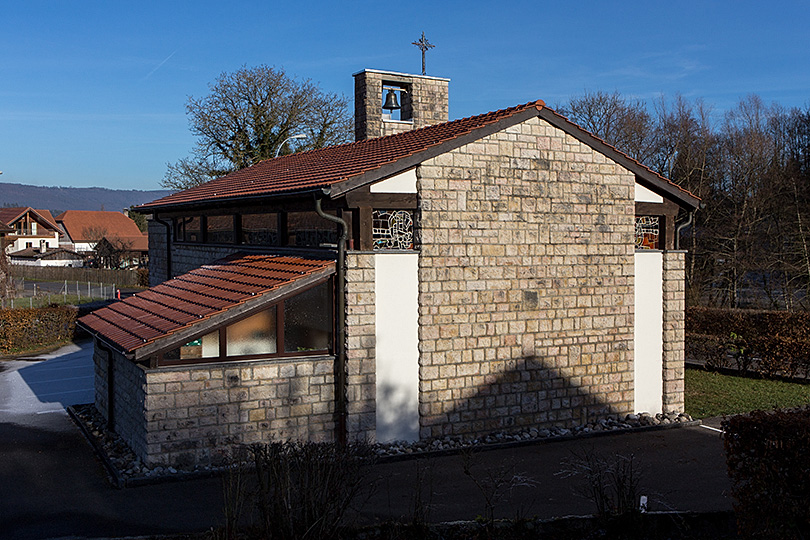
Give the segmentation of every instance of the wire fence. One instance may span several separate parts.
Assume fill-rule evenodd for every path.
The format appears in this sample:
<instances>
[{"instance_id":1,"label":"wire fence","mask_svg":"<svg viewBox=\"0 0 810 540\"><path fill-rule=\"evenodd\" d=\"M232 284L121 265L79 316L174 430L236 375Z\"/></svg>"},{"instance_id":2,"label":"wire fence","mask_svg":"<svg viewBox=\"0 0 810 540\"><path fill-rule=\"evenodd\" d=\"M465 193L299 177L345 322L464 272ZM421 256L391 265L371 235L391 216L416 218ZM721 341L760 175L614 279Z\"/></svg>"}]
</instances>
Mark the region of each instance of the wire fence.
<instances>
[{"instance_id":1,"label":"wire fence","mask_svg":"<svg viewBox=\"0 0 810 540\"><path fill-rule=\"evenodd\" d=\"M21 278L14 280L14 294L9 297L0 297L0 309L10 309L43 307L53 305L74 305L101 300L120 298L120 293L117 284L85 281L38 282Z\"/></svg>"}]
</instances>

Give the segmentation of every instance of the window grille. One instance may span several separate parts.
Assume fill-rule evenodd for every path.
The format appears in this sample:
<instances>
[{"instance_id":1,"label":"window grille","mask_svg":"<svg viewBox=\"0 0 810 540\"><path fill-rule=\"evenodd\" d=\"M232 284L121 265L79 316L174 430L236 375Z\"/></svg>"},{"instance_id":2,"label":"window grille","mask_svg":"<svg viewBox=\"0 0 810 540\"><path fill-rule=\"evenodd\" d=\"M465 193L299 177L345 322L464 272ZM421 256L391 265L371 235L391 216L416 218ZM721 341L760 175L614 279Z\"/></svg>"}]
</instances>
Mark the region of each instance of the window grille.
<instances>
[{"instance_id":1,"label":"window grille","mask_svg":"<svg viewBox=\"0 0 810 540\"><path fill-rule=\"evenodd\" d=\"M660 216L635 216L635 245L636 249L660 249Z\"/></svg>"},{"instance_id":2,"label":"window grille","mask_svg":"<svg viewBox=\"0 0 810 540\"><path fill-rule=\"evenodd\" d=\"M406 210L373 210L372 217L373 250L414 250L414 236L413 213Z\"/></svg>"}]
</instances>

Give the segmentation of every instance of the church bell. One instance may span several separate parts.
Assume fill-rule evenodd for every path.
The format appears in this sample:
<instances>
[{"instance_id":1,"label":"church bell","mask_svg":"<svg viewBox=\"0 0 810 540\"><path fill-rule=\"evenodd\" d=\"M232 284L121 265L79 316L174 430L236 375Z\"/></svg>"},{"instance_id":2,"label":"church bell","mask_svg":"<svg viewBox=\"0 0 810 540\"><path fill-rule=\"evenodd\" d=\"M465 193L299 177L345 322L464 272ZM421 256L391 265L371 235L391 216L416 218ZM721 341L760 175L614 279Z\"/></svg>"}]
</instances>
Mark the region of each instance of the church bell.
<instances>
[{"instance_id":1,"label":"church bell","mask_svg":"<svg viewBox=\"0 0 810 540\"><path fill-rule=\"evenodd\" d=\"M397 92L392 89L388 89L385 102L382 108L385 110L397 110L401 108L398 102L397 96Z\"/></svg>"}]
</instances>

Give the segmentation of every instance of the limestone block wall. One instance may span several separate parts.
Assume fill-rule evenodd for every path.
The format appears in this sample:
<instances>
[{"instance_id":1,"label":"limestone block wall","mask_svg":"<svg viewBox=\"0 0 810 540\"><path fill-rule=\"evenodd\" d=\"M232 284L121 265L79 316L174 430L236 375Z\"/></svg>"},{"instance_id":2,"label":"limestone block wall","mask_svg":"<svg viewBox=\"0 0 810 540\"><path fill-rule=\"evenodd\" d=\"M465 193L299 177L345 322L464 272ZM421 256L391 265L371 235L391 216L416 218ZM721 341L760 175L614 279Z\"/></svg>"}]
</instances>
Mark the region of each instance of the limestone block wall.
<instances>
[{"instance_id":1,"label":"limestone block wall","mask_svg":"<svg viewBox=\"0 0 810 540\"><path fill-rule=\"evenodd\" d=\"M685 329L685 251L668 251L663 254L663 404L664 412L684 411L684 351Z\"/></svg>"},{"instance_id":2,"label":"limestone block wall","mask_svg":"<svg viewBox=\"0 0 810 540\"><path fill-rule=\"evenodd\" d=\"M94 351L95 377L95 406L105 419L110 420L109 394L110 368L112 368L113 394L113 412L114 430L122 436L136 455L144 457L147 453L146 425L144 419L144 411L146 391L146 377L143 369L114 351L103 349L97 342Z\"/></svg>"},{"instance_id":3,"label":"limestone block wall","mask_svg":"<svg viewBox=\"0 0 810 540\"><path fill-rule=\"evenodd\" d=\"M375 328L375 272L374 257L373 253L349 252L347 256L346 287L346 338L348 401L348 412L347 431L350 440L363 440L374 442L376 434L376 364L375 349L376 345Z\"/></svg>"},{"instance_id":4,"label":"limestone block wall","mask_svg":"<svg viewBox=\"0 0 810 540\"><path fill-rule=\"evenodd\" d=\"M419 269L420 371L420 436L424 438L450 434L468 436L529 425L568 425L610 414L631 413L634 395L633 368L634 174L537 117L423 163L418 169L422 241Z\"/></svg>"},{"instance_id":5,"label":"limestone block wall","mask_svg":"<svg viewBox=\"0 0 810 540\"><path fill-rule=\"evenodd\" d=\"M233 445L289 439L317 441L329 441L334 439L334 369L332 356L290 359L239 361L148 369L138 366L120 355L113 354L116 374L115 383L116 430L145 463L179 465L217 463ZM106 374L103 368L105 362L96 360L96 407L106 415Z\"/></svg>"}]
</instances>

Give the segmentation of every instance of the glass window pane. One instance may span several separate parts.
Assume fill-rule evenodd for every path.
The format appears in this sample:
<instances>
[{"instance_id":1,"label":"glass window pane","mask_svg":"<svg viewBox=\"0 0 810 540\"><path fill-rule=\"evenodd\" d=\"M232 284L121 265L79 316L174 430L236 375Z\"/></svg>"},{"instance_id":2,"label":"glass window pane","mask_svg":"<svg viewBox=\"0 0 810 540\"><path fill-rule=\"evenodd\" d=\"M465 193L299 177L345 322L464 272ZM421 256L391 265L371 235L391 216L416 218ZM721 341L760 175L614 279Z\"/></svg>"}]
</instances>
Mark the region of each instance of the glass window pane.
<instances>
[{"instance_id":1,"label":"glass window pane","mask_svg":"<svg viewBox=\"0 0 810 540\"><path fill-rule=\"evenodd\" d=\"M315 212L288 212L287 219L288 240L287 245L292 246L319 246L322 244L335 244L338 239L338 229L336 223L327 220L321 217ZM335 211L327 211L326 213L332 215L336 215Z\"/></svg>"},{"instance_id":2,"label":"glass window pane","mask_svg":"<svg viewBox=\"0 0 810 540\"><path fill-rule=\"evenodd\" d=\"M189 360L205 358L215 358L219 356L219 332L215 331L206 335L199 339L189 342L184 345L164 354L164 360Z\"/></svg>"},{"instance_id":3,"label":"glass window pane","mask_svg":"<svg viewBox=\"0 0 810 540\"><path fill-rule=\"evenodd\" d=\"M188 242L202 242L201 218L197 216L198 217L190 217L179 219L178 236L178 240Z\"/></svg>"},{"instance_id":4,"label":"glass window pane","mask_svg":"<svg viewBox=\"0 0 810 540\"><path fill-rule=\"evenodd\" d=\"M372 210L372 224L373 250L414 250L414 243L413 212L406 210Z\"/></svg>"},{"instance_id":5,"label":"glass window pane","mask_svg":"<svg viewBox=\"0 0 810 540\"><path fill-rule=\"evenodd\" d=\"M660 218L657 216L635 216L635 241L636 249L660 249L659 237L660 227Z\"/></svg>"},{"instance_id":6,"label":"glass window pane","mask_svg":"<svg viewBox=\"0 0 810 540\"><path fill-rule=\"evenodd\" d=\"M285 314L285 325L284 344L286 352L297 352L330 349L332 338L332 291L331 282L327 282L286 300L284 304Z\"/></svg>"},{"instance_id":7,"label":"glass window pane","mask_svg":"<svg viewBox=\"0 0 810 540\"><path fill-rule=\"evenodd\" d=\"M279 236L278 233L278 215L271 213L269 214L248 214L242 215L242 243L249 245L278 245Z\"/></svg>"},{"instance_id":8,"label":"glass window pane","mask_svg":"<svg viewBox=\"0 0 810 540\"><path fill-rule=\"evenodd\" d=\"M272 354L277 352L276 343L276 310L275 306L239 322L230 325L226 328L227 338L226 356L236 356L266 354Z\"/></svg>"},{"instance_id":9,"label":"glass window pane","mask_svg":"<svg viewBox=\"0 0 810 540\"><path fill-rule=\"evenodd\" d=\"M208 243L234 243L235 239L234 232L234 217L231 215L219 215L217 216L209 216L206 221L207 223L207 239Z\"/></svg>"}]
</instances>

